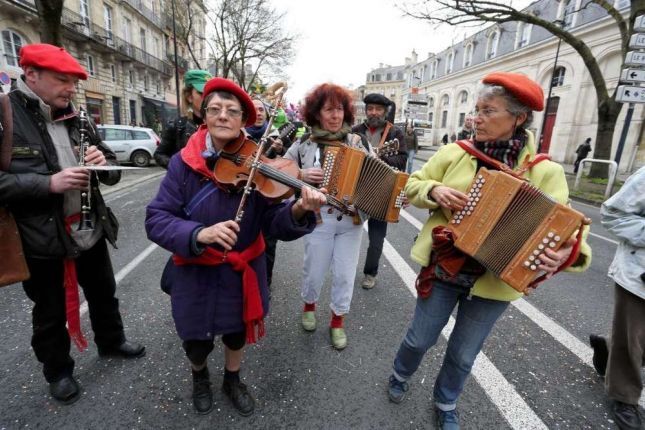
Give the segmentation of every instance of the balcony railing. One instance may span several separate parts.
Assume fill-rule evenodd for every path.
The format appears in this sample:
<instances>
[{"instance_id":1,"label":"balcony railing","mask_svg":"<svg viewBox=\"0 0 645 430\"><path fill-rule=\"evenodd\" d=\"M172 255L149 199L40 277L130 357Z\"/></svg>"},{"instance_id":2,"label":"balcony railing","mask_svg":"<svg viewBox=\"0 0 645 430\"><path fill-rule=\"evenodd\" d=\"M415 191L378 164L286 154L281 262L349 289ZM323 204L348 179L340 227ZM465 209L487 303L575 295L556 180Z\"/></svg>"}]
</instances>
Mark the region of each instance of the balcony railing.
<instances>
[{"instance_id":1,"label":"balcony railing","mask_svg":"<svg viewBox=\"0 0 645 430\"><path fill-rule=\"evenodd\" d=\"M130 58L154 69L166 75L171 75L173 70L171 64L152 55L124 40L114 35L113 31L109 30L90 22L87 19L67 8L63 8L61 23L68 30L93 40L98 43L108 47Z\"/></svg>"},{"instance_id":2,"label":"balcony railing","mask_svg":"<svg viewBox=\"0 0 645 430\"><path fill-rule=\"evenodd\" d=\"M163 29L164 21L161 16L156 14L151 10L140 0L123 0L128 4L146 18L160 28Z\"/></svg>"}]
</instances>

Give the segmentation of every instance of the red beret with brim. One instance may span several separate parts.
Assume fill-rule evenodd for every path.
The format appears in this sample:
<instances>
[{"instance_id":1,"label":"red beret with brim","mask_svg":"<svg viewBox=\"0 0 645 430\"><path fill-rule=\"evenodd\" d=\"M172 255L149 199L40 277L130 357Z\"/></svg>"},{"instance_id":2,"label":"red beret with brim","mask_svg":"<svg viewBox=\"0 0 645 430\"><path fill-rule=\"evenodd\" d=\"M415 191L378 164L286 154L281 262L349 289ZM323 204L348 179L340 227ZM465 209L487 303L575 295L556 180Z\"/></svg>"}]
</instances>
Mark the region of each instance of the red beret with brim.
<instances>
[{"instance_id":1,"label":"red beret with brim","mask_svg":"<svg viewBox=\"0 0 645 430\"><path fill-rule=\"evenodd\" d=\"M81 79L85 80L89 77L86 71L73 56L68 53L64 48L48 44L32 44L21 47L19 54L19 64L22 68L29 66L50 70L58 73L74 75Z\"/></svg>"},{"instance_id":2,"label":"red beret with brim","mask_svg":"<svg viewBox=\"0 0 645 430\"><path fill-rule=\"evenodd\" d=\"M520 102L534 111L542 111L544 108L544 94L541 86L532 80L521 74L504 72L494 72L484 77L482 82L485 84L490 84L502 86L509 92L513 94Z\"/></svg>"},{"instance_id":3,"label":"red beret with brim","mask_svg":"<svg viewBox=\"0 0 645 430\"><path fill-rule=\"evenodd\" d=\"M224 78L217 77L208 80L204 87L204 90L202 94L202 99L205 100L210 93L216 91L222 91L230 93L238 99L243 107L247 115L245 127L252 126L256 120L256 111L254 103L250 97L245 91L232 81Z\"/></svg>"}]
</instances>

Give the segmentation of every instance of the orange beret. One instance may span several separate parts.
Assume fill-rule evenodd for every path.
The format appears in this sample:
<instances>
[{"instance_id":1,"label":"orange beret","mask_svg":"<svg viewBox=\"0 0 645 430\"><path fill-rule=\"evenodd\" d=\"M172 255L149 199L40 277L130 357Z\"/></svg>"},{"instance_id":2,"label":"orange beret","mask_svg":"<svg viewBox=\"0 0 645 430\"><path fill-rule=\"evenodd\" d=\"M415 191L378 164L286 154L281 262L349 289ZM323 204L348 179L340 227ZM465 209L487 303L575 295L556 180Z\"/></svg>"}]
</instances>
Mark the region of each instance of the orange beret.
<instances>
[{"instance_id":1,"label":"orange beret","mask_svg":"<svg viewBox=\"0 0 645 430\"><path fill-rule=\"evenodd\" d=\"M534 111L542 111L544 108L544 94L542 88L534 81L521 74L504 72L495 72L485 76L482 82L486 84L498 85L503 87L517 98L522 103Z\"/></svg>"},{"instance_id":2,"label":"orange beret","mask_svg":"<svg viewBox=\"0 0 645 430\"><path fill-rule=\"evenodd\" d=\"M63 48L48 44L32 44L21 47L19 54L19 64L22 68L29 66L45 69L60 73L74 75L81 79L85 80L89 77L86 71L78 62L78 61Z\"/></svg>"},{"instance_id":3,"label":"orange beret","mask_svg":"<svg viewBox=\"0 0 645 430\"><path fill-rule=\"evenodd\" d=\"M206 81L202 95L202 99L205 100L209 93L216 91L222 91L231 93L239 100L247 114L246 127L251 126L256 122L256 111L255 106L251 98L245 91L232 81L224 78L216 77Z\"/></svg>"}]
</instances>

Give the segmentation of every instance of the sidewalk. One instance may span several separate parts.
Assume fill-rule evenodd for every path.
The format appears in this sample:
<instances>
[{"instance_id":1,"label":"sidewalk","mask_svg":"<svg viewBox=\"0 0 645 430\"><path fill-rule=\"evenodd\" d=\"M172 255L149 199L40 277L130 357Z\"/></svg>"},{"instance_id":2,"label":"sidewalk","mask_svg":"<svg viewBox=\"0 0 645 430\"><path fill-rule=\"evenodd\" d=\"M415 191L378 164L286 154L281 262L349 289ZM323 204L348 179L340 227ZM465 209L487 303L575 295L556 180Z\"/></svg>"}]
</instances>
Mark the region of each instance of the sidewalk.
<instances>
[{"instance_id":1,"label":"sidewalk","mask_svg":"<svg viewBox=\"0 0 645 430\"><path fill-rule=\"evenodd\" d=\"M567 164L559 163L563 166L569 187L571 191L571 199L596 206L600 206L604 198L606 184L601 184L589 181L583 174L581 181L579 190L573 190L576 176L573 172L574 168L574 164ZM413 157L417 160L425 163L430 157L434 155L440 147L438 146L422 146ZM629 174L619 173L617 177L613 192L615 193L629 176Z\"/></svg>"}]
</instances>

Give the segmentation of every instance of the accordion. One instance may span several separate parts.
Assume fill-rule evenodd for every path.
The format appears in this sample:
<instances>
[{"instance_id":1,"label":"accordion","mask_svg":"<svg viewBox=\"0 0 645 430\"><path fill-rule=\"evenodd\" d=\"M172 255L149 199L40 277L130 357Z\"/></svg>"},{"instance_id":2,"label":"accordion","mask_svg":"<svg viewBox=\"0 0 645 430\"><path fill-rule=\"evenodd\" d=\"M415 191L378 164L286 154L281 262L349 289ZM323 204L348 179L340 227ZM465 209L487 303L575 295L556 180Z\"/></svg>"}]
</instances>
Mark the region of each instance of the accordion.
<instances>
[{"instance_id":1,"label":"accordion","mask_svg":"<svg viewBox=\"0 0 645 430\"><path fill-rule=\"evenodd\" d=\"M473 258L513 288L524 293L541 273L538 267L541 263L540 259L546 249L550 248L556 251L578 230L591 221L581 213L557 202L529 183L502 172L481 168L473 181L468 196L470 201L463 209L454 213L449 225L455 236L455 247Z\"/></svg>"},{"instance_id":2,"label":"accordion","mask_svg":"<svg viewBox=\"0 0 645 430\"><path fill-rule=\"evenodd\" d=\"M322 169L323 173L323 180L321 186L327 189L328 193L346 205L351 206L364 212L370 217L381 221L392 222L398 222L400 210L405 196L403 191L409 175L394 169L378 158L367 155L363 151L342 145L342 146L325 146Z\"/></svg>"}]
</instances>

